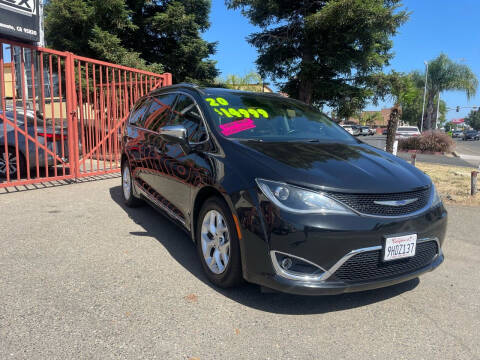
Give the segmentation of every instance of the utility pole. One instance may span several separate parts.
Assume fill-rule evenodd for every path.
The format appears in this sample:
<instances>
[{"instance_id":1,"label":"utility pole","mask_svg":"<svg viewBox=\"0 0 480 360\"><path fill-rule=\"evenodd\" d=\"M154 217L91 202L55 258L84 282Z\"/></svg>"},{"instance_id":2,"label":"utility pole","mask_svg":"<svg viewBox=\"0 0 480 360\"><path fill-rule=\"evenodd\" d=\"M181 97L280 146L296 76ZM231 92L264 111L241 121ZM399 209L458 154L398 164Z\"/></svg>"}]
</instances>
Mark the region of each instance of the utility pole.
<instances>
[{"instance_id":1,"label":"utility pole","mask_svg":"<svg viewBox=\"0 0 480 360\"><path fill-rule=\"evenodd\" d=\"M424 62L426 66L425 81L424 94L422 111L421 126L420 132L424 132L423 131L424 114L425 108L426 92L427 88L428 74L428 63L429 62L425 61Z\"/></svg>"},{"instance_id":2,"label":"utility pole","mask_svg":"<svg viewBox=\"0 0 480 360\"><path fill-rule=\"evenodd\" d=\"M39 41L37 44L37 46L41 47L45 47L44 25L43 7L44 8L43 0L40 0L39 3L38 15L39 17Z\"/></svg>"}]
</instances>

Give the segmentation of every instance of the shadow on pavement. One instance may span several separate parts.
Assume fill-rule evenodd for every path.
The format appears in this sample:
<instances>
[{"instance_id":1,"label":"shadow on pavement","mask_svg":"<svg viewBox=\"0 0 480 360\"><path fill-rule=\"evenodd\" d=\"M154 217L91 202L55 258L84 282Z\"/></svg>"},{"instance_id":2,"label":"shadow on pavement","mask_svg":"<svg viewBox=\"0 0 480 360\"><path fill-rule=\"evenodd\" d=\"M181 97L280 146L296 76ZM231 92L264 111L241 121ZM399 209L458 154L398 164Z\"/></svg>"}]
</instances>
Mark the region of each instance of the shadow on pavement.
<instances>
[{"instance_id":1,"label":"shadow on pavement","mask_svg":"<svg viewBox=\"0 0 480 360\"><path fill-rule=\"evenodd\" d=\"M111 198L122 208L135 223L143 227L144 232L131 232L132 235L154 237L169 252L174 259L193 275L221 294L241 304L266 312L295 315L300 314L318 314L355 308L377 302L383 301L414 289L419 283L419 278L390 287L363 292L329 296L301 296L279 293L261 293L259 286L246 283L238 288L230 289L223 289L216 287L210 283L204 274L199 261L194 243L184 231L147 205L139 208L127 208L123 203L121 186L110 188Z\"/></svg>"}]
</instances>

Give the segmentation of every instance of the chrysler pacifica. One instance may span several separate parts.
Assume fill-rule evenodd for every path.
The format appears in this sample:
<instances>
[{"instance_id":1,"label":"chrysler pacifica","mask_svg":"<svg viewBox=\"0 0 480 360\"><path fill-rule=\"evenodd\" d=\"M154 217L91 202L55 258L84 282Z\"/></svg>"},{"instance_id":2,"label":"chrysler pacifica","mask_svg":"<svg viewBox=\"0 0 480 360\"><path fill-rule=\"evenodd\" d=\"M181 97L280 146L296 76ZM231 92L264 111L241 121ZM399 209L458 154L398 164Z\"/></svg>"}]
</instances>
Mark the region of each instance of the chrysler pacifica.
<instances>
[{"instance_id":1,"label":"chrysler pacifica","mask_svg":"<svg viewBox=\"0 0 480 360\"><path fill-rule=\"evenodd\" d=\"M231 287L245 280L269 288L296 294L332 294L383 287L409 280L434 269L443 262L442 246L446 231L447 213L430 178L422 172L399 158L361 142L317 110L301 102L276 95L200 87L185 84L158 89L139 99L129 115L123 138L122 165L122 187L125 204L133 207L146 200L187 232L195 243L200 261L208 279L217 286Z\"/></svg>"}]
</instances>

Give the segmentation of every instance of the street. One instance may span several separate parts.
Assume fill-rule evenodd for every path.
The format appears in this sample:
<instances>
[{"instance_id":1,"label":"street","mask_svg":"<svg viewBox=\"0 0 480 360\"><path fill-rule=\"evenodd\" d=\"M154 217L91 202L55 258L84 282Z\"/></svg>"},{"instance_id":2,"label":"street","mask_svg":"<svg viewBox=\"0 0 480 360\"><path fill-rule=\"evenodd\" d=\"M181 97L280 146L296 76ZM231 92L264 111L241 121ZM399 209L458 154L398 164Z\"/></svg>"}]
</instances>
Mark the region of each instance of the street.
<instances>
[{"instance_id":1,"label":"street","mask_svg":"<svg viewBox=\"0 0 480 360\"><path fill-rule=\"evenodd\" d=\"M478 328L480 321L480 241L477 235L480 231L479 208L449 206L449 228L444 250L446 260L437 270L415 280L389 288L329 297L305 297L280 294L262 294L257 286L246 284L235 290L221 290L212 286L203 275L193 244L184 233L148 206L135 209L126 209L121 202L120 178L104 180L0 195L1 228L4 235L0 243L0 359L130 358L189 359L373 359L480 359Z\"/></svg>"},{"instance_id":2,"label":"street","mask_svg":"<svg viewBox=\"0 0 480 360\"><path fill-rule=\"evenodd\" d=\"M424 154L417 154L417 160L430 163L434 163L448 165L472 167L480 167L480 141L464 141L454 137L455 147L455 151L458 157ZM378 147L383 149L384 144L386 140L386 136L382 135L376 135L372 136L359 136L358 139L372 146ZM407 153L398 152L397 155L407 161L411 159L411 154Z\"/></svg>"}]
</instances>

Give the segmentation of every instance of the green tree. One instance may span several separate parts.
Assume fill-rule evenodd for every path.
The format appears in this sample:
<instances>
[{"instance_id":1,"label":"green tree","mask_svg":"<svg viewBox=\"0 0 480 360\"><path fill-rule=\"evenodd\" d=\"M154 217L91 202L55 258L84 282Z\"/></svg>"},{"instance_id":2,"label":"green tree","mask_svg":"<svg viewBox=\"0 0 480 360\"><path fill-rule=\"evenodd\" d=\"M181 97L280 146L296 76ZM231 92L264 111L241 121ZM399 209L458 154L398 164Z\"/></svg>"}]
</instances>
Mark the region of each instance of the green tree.
<instances>
[{"instance_id":1,"label":"green tree","mask_svg":"<svg viewBox=\"0 0 480 360\"><path fill-rule=\"evenodd\" d=\"M476 130L480 130L480 110L472 110L474 111L470 111L469 115L465 118L466 123L470 126Z\"/></svg>"},{"instance_id":2,"label":"green tree","mask_svg":"<svg viewBox=\"0 0 480 360\"><path fill-rule=\"evenodd\" d=\"M339 117L346 117L363 108L367 100L373 93L366 85L372 75L388 64L393 55L390 51L392 46L391 36L395 34L398 27L408 19L407 12L398 9L401 5L400 0L336 0L314 1L260 0L227 0L227 5L231 8L240 8L253 24L259 26L263 31L249 35L248 41L258 49L259 55L256 62L262 75L269 75L283 91L291 96L320 107L327 105L338 110Z\"/></svg>"},{"instance_id":3,"label":"green tree","mask_svg":"<svg viewBox=\"0 0 480 360\"><path fill-rule=\"evenodd\" d=\"M442 53L428 64L427 98L427 102L424 120L424 129L432 129L436 128L436 110L437 106L436 100L440 93L444 91L453 90L463 91L469 99L475 95L478 87L478 79L467 65L457 63L448 58L448 56Z\"/></svg>"},{"instance_id":4,"label":"green tree","mask_svg":"<svg viewBox=\"0 0 480 360\"><path fill-rule=\"evenodd\" d=\"M408 102L404 101L400 104L402 107L402 120L408 124L418 126L420 129L421 123L422 112L423 104L423 95L424 91L425 79L424 75L417 71L415 71L408 74L417 89L414 97L410 98ZM439 121L442 125L446 121L447 105L444 100L440 100L439 115ZM437 104L438 96L436 96L433 103ZM436 117L436 112L437 108L435 105L435 119Z\"/></svg>"},{"instance_id":5,"label":"green tree","mask_svg":"<svg viewBox=\"0 0 480 360\"><path fill-rule=\"evenodd\" d=\"M172 73L175 81L211 82L218 74L214 61L207 58L215 52L216 43L210 43L203 40L200 35L209 27L210 0L167 0L163 1L137 0L48 0L45 10L45 30L47 45L53 48L124 65L159 72L166 71Z\"/></svg>"},{"instance_id":6,"label":"green tree","mask_svg":"<svg viewBox=\"0 0 480 360\"><path fill-rule=\"evenodd\" d=\"M263 92L263 80L261 76L257 73L252 71L243 76L231 74L226 77L226 79L220 79L222 78L216 80L217 84L219 84L227 88L238 90L243 90L259 92Z\"/></svg>"},{"instance_id":7,"label":"green tree","mask_svg":"<svg viewBox=\"0 0 480 360\"><path fill-rule=\"evenodd\" d=\"M380 111L373 111L375 112L368 111L370 112L365 112L361 113L359 120L361 125L372 125L383 120L382 116Z\"/></svg>"}]
</instances>

